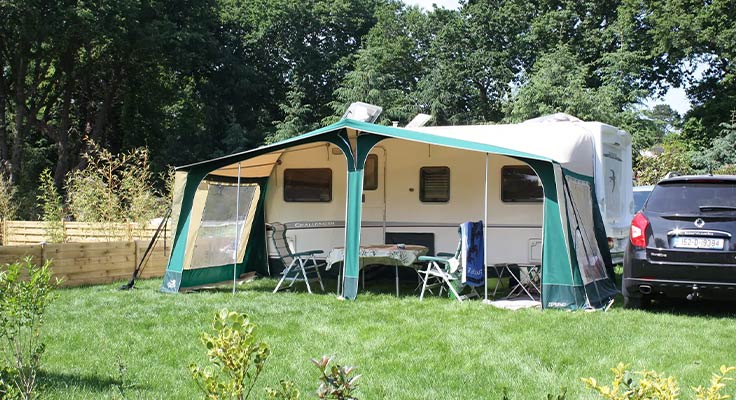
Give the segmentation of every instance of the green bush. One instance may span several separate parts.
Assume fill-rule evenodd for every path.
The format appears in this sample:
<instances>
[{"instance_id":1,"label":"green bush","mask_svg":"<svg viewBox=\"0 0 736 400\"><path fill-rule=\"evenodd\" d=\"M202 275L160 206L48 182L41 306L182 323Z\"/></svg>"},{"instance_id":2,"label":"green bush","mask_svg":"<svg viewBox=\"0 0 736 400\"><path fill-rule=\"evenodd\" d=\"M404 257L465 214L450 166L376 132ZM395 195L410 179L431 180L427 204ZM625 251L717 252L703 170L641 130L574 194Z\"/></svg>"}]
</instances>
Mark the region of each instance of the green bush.
<instances>
[{"instance_id":1,"label":"green bush","mask_svg":"<svg viewBox=\"0 0 736 400\"><path fill-rule=\"evenodd\" d=\"M16 217L18 209L17 190L10 180L4 173L0 173L0 220L12 220Z\"/></svg>"},{"instance_id":2,"label":"green bush","mask_svg":"<svg viewBox=\"0 0 736 400\"><path fill-rule=\"evenodd\" d=\"M662 153L655 156L638 155L637 160L637 169L635 179L637 185L653 185L665 177L668 173L673 172L683 175L693 173L692 158L687 143L681 140L678 135L673 134L668 136L666 141L662 145Z\"/></svg>"},{"instance_id":3,"label":"green bush","mask_svg":"<svg viewBox=\"0 0 736 400\"><path fill-rule=\"evenodd\" d=\"M114 154L90 140L87 144L89 149L83 156L87 163L85 168L71 172L66 178L66 186L69 209L76 221L105 223L128 222L143 224L152 219L163 215L169 203L154 187L154 177L150 168L148 150L144 148L137 148L124 153ZM110 234L117 235L117 231Z\"/></svg>"},{"instance_id":4,"label":"green bush","mask_svg":"<svg viewBox=\"0 0 736 400\"><path fill-rule=\"evenodd\" d=\"M677 400L680 395L680 389L677 380L670 376L665 376L655 371L647 370L628 372L628 366L620 362L617 367L613 368L614 378L610 386L600 385L593 377L583 379L586 385L597 392L602 398L612 400ZM728 399L732 397L721 393L727 382L733 379L726 376L736 368L732 367L721 366L718 373L713 374L708 388L701 387L693 388L696 400L722 400Z\"/></svg>"},{"instance_id":5,"label":"green bush","mask_svg":"<svg viewBox=\"0 0 736 400\"><path fill-rule=\"evenodd\" d=\"M11 398L32 399L37 397L37 375L41 365L41 357L46 347L41 339L41 330L46 309L54 298L53 291L60 281L52 278L49 261L39 267L32 263L30 257L21 261L0 268L0 352L4 365L0 365L0 394L5 394L1 398Z\"/></svg>"},{"instance_id":6,"label":"green bush","mask_svg":"<svg viewBox=\"0 0 736 400\"><path fill-rule=\"evenodd\" d=\"M355 370L355 367L347 366L341 366L336 364L330 365L332 359L324 355L321 360L312 359L312 363L319 369L321 374L320 379L321 383L316 393L320 399L357 400L355 393L358 386L357 382L361 375L357 375L351 376Z\"/></svg>"},{"instance_id":7,"label":"green bush","mask_svg":"<svg viewBox=\"0 0 736 400\"><path fill-rule=\"evenodd\" d=\"M39 207L42 211L41 219L44 221L44 225L46 240L53 243L59 243L64 241L64 235L63 220L65 216L63 208L63 200L55 185L53 175L48 168L41 172L40 179L39 193L36 198L39 202Z\"/></svg>"},{"instance_id":8,"label":"green bush","mask_svg":"<svg viewBox=\"0 0 736 400\"><path fill-rule=\"evenodd\" d=\"M269 346L265 343L256 341L254 332L256 325L250 321L247 315L222 309L215 317L212 324L214 334L202 334L202 341L208 351L208 358L212 365L201 367L193 363L190 367L190 372L200 388L209 399L236 399L241 400L249 398L252 389L260 375L270 354Z\"/></svg>"},{"instance_id":9,"label":"green bush","mask_svg":"<svg viewBox=\"0 0 736 400\"><path fill-rule=\"evenodd\" d=\"M276 389L270 388L266 388L266 395L268 399L273 400L300 400L300 393L298 389L293 382L286 380L280 380L280 388Z\"/></svg>"}]
</instances>

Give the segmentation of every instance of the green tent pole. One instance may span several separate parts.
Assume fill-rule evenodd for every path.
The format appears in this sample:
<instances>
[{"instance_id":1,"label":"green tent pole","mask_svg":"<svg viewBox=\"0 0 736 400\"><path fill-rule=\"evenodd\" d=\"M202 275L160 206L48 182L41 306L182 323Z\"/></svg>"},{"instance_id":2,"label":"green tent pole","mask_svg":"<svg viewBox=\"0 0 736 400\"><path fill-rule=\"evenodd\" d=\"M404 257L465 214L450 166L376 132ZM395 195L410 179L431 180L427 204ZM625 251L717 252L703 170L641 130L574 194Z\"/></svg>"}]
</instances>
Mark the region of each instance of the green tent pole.
<instances>
[{"instance_id":1,"label":"green tent pole","mask_svg":"<svg viewBox=\"0 0 736 400\"><path fill-rule=\"evenodd\" d=\"M361 198L364 173L363 169L348 172L348 185L346 214L344 272L343 277L344 282L343 287L343 297L353 300L357 297L359 269L359 254L362 202Z\"/></svg>"},{"instance_id":2,"label":"green tent pole","mask_svg":"<svg viewBox=\"0 0 736 400\"><path fill-rule=\"evenodd\" d=\"M236 191L236 203L235 224L235 228L236 232L235 239L233 261L233 285L232 294L234 295L236 291L237 271L237 263L238 249L240 237L240 231L238 227L239 223L239 211L240 195L241 173L241 164L239 161L238 166L238 173Z\"/></svg>"}]
</instances>

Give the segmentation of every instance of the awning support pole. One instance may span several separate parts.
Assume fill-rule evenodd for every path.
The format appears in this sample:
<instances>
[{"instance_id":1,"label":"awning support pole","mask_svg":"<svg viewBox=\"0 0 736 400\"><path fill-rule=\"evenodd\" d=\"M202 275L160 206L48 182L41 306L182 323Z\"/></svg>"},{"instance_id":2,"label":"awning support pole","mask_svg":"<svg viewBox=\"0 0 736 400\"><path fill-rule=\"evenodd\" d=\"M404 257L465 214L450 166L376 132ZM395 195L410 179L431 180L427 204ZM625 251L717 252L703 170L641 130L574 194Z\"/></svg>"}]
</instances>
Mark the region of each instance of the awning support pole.
<instances>
[{"instance_id":1,"label":"awning support pole","mask_svg":"<svg viewBox=\"0 0 736 400\"><path fill-rule=\"evenodd\" d=\"M488 301L487 265L486 262L488 256L487 249L488 236L487 232L488 220L488 159L488 153L486 153L485 162L485 176L484 199L484 214L483 225L484 233L483 250L484 257L483 261L484 267L483 271L484 275L484 301Z\"/></svg>"},{"instance_id":2,"label":"awning support pole","mask_svg":"<svg viewBox=\"0 0 736 400\"><path fill-rule=\"evenodd\" d=\"M238 250L240 238L239 219L240 186L241 182L241 164L239 161L238 166L238 173L236 191L236 203L235 224L235 228L236 232L233 259L233 287L232 292L234 296L236 291L237 273L237 264Z\"/></svg>"},{"instance_id":3,"label":"awning support pole","mask_svg":"<svg viewBox=\"0 0 736 400\"><path fill-rule=\"evenodd\" d=\"M359 260L362 200L361 200L364 170L361 169L348 172L348 185L346 215L344 272L343 277L343 290L342 297L353 300L357 297L358 283L358 278L360 270Z\"/></svg>"}]
</instances>

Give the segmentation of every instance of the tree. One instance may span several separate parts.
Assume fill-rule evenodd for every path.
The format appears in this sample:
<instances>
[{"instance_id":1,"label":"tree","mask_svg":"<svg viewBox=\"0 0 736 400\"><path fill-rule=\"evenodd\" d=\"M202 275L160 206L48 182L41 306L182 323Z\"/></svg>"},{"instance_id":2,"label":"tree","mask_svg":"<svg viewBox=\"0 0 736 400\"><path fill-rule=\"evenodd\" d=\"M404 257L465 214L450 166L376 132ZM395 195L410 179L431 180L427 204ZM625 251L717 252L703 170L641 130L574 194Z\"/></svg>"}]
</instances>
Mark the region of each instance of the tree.
<instances>
[{"instance_id":1,"label":"tree","mask_svg":"<svg viewBox=\"0 0 736 400\"><path fill-rule=\"evenodd\" d=\"M323 122L334 122L338 116L343 114L352 102L361 101L381 106L383 111L378 122L386 124L396 121L407 123L419 110L414 94L417 84L418 77L424 74L425 65L420 42L422 38L419 30L427 16L417 8L405 8L400 4L389 4L376 11L377 21L364 40L364 48L359 50L354 60L354 69L346 75L339 88L334 91L335 100L330 103L334 114Z\"/></svg>"},{"instance_id":2,"label":"tree","mask_svg":"<svg viewBox=\"0 0 736 400\"><path fill-rule=\"evenodd\" d=\"M711 145L703 151L696 154L693 161L698 172L705 173L712 173L716 172L727 173L732 173L734 164L736 166L736 111L732 116L730 123L725 123L721 124L722 129L719 136L712 140Z\"/></svg>"},{"instance_id":3,"label":"tree","mask_svg":"<svg viewBox=\"0 0 736 400\"><path fill-rule=\"evenodd\" d=\"M306 95L302 88L295 84L293 88L287 93L287 102L280 105L280 109L285 115L284 120L275 122L276 128L276 132L266 138L266 143L273 143L290 138L317 128L317 124L308 122L314 119L312 105L304 103Z\"/></svg>"},{"instance_id":4,"label":"tree","mask_svg":"<svg viewBox=\"0 0 736 400\"><path fill-rule=\"evenodd\" d=\"M518 122L543 115L561 112L574 115L584 120L593 120L612 123L615 119L615 114L622 112L622 105L616 104L615 97L610 95L615 89L606 86L595 88L586 86L587 69L577 58L571 49L567 46L563 46L553 52L538 59L533 68L527 83L521 87L513 98L508 104L508 119L513 122Z\"/></svg>"},{"instance_id":5,"label":"tree","mask_svg":"<svg viewBox=\"0 0 736 400\"><path fill-rule=\"evenodd\" d=\"M681 174L689 174L694 172L691 161L692 157L689 151L687 142L683 139L681 135L675 134L666 137L662 147L662 153L657 155L643 154L638 155L637 165L635 179L637 185L651 185L655 184L669 173L673 172Z\"/></svg>"},{"instance_id":6,"label":"tree","mask_svg":"<svg viewBox=\"0 0 736 400\"><path fill-rule=\"evenodd\" d=\"M501 0L488 2L468 2L459 12L435 10L430 20L434 31L429 50L428 72L419 83L419 98L426 110L434 116L438 124L462 124L500 121L504 116L501 103L510 95L512 87L523 67L523 60L530 52L526 41L534 11L533 3L518 0Z\"/></svg>"},{"instance_id":7,"label":"tree","mask_svg":"<svg viewBox=\"0 0 736 400\"><path fill-rule=\"evenodd\" d=\"M702 2L669 0L646 2L645 13L652 39L651 44L667 63L667 81L676 86L686 84L686 90L693 107L686 117L683 133L685 137L701 146L708 146L710 139L718 136L721 123L729 121L731 113L736 109L736 71L733 67L733 62L736 58L736 33L733 28L736 17L736 8L731 0L718 0ZM699 66L703 71L700 77L695 72Z\"/></svg>"}]
</instances>

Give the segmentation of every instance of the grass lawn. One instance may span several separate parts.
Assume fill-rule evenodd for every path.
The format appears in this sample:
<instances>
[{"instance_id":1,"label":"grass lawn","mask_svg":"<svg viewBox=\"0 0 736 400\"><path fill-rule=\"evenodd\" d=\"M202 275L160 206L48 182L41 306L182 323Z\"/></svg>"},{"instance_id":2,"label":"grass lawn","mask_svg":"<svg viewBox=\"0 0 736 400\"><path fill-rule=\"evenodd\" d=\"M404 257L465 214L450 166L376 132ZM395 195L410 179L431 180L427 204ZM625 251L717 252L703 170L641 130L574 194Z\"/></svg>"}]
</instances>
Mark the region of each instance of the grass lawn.
<instances>
[{"instance_id":1,"label":"grass lawn","mask_svg":"<svg viewBox=\"0 0 736 400\"><path fill-rule=\"evenodd\" d=\"M273 349L253 398L263 398L263 386L277 386L280 379L292 379L302 391L302 398L312 398L317 385L317 369L309 363L309 358L332 354L340 363L358 366L361 380L360 399L502 399L502 390L507 387L511 400L546 399L547 393L559 393L562 386L568 389L568 399L596 399L579 378L592 376L603 382L610 382L610 368L621 362L631 363L633 369L652 368L679 378L685 398L690 398L690 386L704 385L721 364L736 365L736 326L733 308L726 311L689 307L687 314L663 309L645 312L614 308L605 313L527 310L519 311L498 310L475 301L460 303L444 298L431 297L420 303L409 281L402 289L403 297L395 297L389 280L381 293L361 292L356 302L336 300L334 292L311 295L302 292L271 294L276 280L264 279L243 284L234 296L227 290L172 295L159 293L160 279L138 282L135 291L117 291L118 284L59 290L59 295L48 311L44 334L47 343L42 378L46 386L44 399L117 398L118 360L128 368L125 377L134 387L126 392L127 399L186 399L202 397L188 373L190 362L205 363L205 350L199 339L200 333L208 329L215 312L224 307L248 313L259 326L256 334Z\"/></svg>"}]
</instances>

